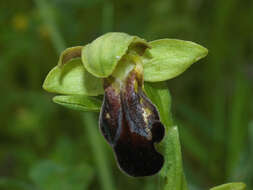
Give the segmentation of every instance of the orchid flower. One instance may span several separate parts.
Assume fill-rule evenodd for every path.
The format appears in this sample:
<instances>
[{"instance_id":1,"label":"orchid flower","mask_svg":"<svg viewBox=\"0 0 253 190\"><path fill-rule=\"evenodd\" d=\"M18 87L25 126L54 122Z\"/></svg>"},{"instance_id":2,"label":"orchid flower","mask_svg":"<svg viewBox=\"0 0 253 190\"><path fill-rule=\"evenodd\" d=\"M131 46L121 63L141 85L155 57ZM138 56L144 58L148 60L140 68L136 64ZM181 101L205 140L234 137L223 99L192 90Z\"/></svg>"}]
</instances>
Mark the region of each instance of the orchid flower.
<instances>
[{"instance_id":1,"label":"orchid flower","mask_svg":"<svg viewBox=\"0 0 253 190\"><path fill-rule=\"evenodd\" d=\"M115 32L102 35L87 45L69 48L61 53L58 64L51 70L44 81L43 88L50 92L60 94L53 98L54 102L69 108L84 111L100 111L99 124L101 132L106 140L113 149L119 166L125 173L131 176L137 177L154 175L162 168L166 160L161 152L157 150L155 144L161 142L166 134L166 118L161 119L160 114L165 110L158 109L156 103L152 97L152 88L161 85L161 82L174 78L182 73L195 62L207 55L207 49L195 43L187 41L172 39L162 39L149 42L136 36L132 36L125 33L120 33Z\"/></svg>"}]
</instances>

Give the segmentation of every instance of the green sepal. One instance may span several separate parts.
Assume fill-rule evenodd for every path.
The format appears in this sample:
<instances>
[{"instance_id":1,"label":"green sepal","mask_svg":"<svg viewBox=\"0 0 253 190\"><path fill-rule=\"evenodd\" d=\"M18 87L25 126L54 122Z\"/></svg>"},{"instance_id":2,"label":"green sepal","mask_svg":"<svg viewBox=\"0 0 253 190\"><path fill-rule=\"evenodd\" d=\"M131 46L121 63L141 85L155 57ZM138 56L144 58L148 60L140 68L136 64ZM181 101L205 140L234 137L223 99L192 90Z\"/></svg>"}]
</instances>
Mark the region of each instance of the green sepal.
<instances>
[{"instance_id":1,"label":"green sepal","mask_svg":"<svg viewBox=\"0 0 253 190\"><path fill-rule=\"evenodd\" d=\"M65 95L61 95L59 96L55 96L53 99L54 102L67 108L79 111L90 111L99 112L102 105L102 100L96 97L92 97L83 95L71 95L63 96Z\"/></svg>"},{"instance_id":2,"label":"green sepal","mask_svg":"<svg viewBox=\"0 0 253 190\"><path fill-rule=\"evenodd\" d=\"M228 184L224 184L216 187L211 188L210 190L246 190L246 185L243 183L226 183Z\"/></svg>"},{"instance_id":3,"label":"green sepal","mask_svg":"<svg viewBox=\"0 0 253 190\"><path fill-rule=\"evenodd\" d=\"M150 42L151 49L147 49L145 53L144 60L144 81L154 82L163 81L176 77L182 73L195 62L206 56L208 53L207 49L193 42L174 39L162 39Z\"/></svg>"},{"instance_id":4,"label":"green sepal","mask_svg":"<svg viewBox=\"0 0 253 190\"><path fill-rule=\"evenodd\" d=\"M84 67L80 58L76 58L68 61L67 63L59 61L59 64L50 71L47 76L45 80L42 88L49 92L61 94L74 94L81 95L96 96L104 93L103 88L102 79L98 78L97 78L89 73Z\"/></svg>"},{"instance_id":5,"label":"green sepal","mask_svg":"<svg viewBox=\"0 0 253 190\"><path fill-rule=\"evenodd\" d=\"M149 46L146 41L135 36L131 36L125 33L112 32L101 36L86 46L82 50L82 61L86 69L92 74L97 77L104 78L110 76L123 56L127 54L128 51L134 51L139 54L143 54Z\"/></svg>"}]
</instances>

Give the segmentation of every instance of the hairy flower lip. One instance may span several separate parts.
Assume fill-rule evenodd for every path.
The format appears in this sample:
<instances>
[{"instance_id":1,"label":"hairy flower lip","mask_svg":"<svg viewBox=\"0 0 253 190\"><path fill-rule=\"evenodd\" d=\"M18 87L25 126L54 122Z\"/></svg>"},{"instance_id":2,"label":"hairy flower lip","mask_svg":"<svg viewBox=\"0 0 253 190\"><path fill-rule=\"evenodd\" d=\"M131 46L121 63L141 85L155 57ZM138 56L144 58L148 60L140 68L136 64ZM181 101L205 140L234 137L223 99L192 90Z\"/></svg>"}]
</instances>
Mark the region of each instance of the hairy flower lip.
<instances>
[{"instance_id":1,"label":"hairy flower lip","mask_svg":"<svg viewBox=\"0 0 253 190\"><path fill-rule=\"evenodd\" d=\"M163 139L165 131L163 124L160 121L159 114L156 108L146 96L142 90L143 84L143 79L142 75L139 71L137 65L128 75L125 80L120 82L111 78L105 80L104 86L105 92L103 104L101 109L99 122L101 131L107 141L113 148L119 167L127 174L134 177L138 177L154 175L156 173L162 168L164 161L163 156L155 149L154 144L159 142Z\"/></svg>"}]
</instances>

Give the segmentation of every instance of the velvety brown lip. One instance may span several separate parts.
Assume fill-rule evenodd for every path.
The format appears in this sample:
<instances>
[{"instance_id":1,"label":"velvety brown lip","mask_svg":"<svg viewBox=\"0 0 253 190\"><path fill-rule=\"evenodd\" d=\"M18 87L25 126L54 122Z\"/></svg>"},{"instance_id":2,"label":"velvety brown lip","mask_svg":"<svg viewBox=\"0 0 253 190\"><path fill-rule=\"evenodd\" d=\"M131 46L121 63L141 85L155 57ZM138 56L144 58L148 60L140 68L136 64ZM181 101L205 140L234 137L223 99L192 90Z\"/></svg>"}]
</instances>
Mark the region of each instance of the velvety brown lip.
<instances>
[{"instance_id":1,"label":"velvety brown lip","mask_svg":"<svg viewBox=\"0 0 253 190\"><path fill-rule=\"evenodd\" d=\"M105 138L114 150L116 158L121 169L129 175L134 177L149 176L155 174L162 168L164 161L163 157L155 148L153 144L161 141L164 135L164 127L160 121L158 112L156 108L146 96L142 89L143 81L136 70L132 70L123 83L119 84L114 80L110 80L105 81L105 93L99 121L101 131Z\"/></svg>"}]
</instances>

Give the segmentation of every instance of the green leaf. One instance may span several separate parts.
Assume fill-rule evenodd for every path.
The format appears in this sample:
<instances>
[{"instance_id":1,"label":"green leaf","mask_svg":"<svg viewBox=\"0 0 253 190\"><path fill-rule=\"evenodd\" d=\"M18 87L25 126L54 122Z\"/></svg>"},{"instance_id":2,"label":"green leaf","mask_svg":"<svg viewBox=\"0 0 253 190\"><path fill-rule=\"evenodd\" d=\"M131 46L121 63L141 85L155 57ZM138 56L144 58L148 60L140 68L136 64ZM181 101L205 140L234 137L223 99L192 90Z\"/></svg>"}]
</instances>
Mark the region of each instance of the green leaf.
<instances>
[{"instance_id":1,"label":"green leaf","mask_svg":"<svg viewBox=\"0 0 253 190\"><path fill-rule=\"evenodd\" d=\"M211 188L210 190L246 190L246 185L243 183L226 183L228 184L224 184L216 187Z\"/></svg>"},{"instance_id":2,"label":"green leaf","mask_svg":"<svg viewBox=\"0 0 253 190\"><path fill-rule=\"evenodd\" d=\"M195 62L207 55L208 51L207 49L195 43L187 41L172 39L162 39L154 41L148 43L151 45L151 49L146 51L146 59L144 59L144 80L152 82L164 81L176 77L182 73Z\"/></svg>"},{"instance_id":3,"label":"green leaf","mask_svg":"<svg viewBox=\"0 0 253 190\"><path fill-rule=\"evenodd\" d=\"M164 156L165 160L164 165L162 169L159 174L160 174L162 183L162 190L188 190L187 184L185 178L183 170L181 152L178 130L173 124L170 110L171 106L171 99L169 91L167 88L166 83L162 82L163 83L147 83L147 81L144 85L145 91L147 95L156 106L159 112L161 120L165 127L166 132L165 137L161 143L156 146Z\"/></svg>"},{"instance_id":4,"label":"green leaf","mask_svg":"<svg viewBox=\"0 0 253 190\"><path fill-rule=\"evenodd\" d=\"M70 95L66 96L62 95L63 96L55 96L53 99L54 102L68 108L79 111L96 111L96 112L100 111L101 105L102 105L102 101L99 98L86 96L82 95Z\"/></svg>"},{"instance_id":5,"label":"green leaf","mask_svg":"<svg viewBox=\"0 0 253 190\"><path fill-rule=\"evenodd\" d=\"M103 89L102 80L98 78L95 77L88 72L87 72L82 63L80 58L75 58L77 59L73 59L66 63L61 65L58 65L51 70L47 76L44 82L43 87L45 90L50 92L62 94L70 94L70 95L74 94L83 95L96 96L102 94L103 94Z\"/></svg>"},{"instance_id":6,"label":"green leaf","mask_svg":"<svg viewBox=\"0 0 253 190\"><path fill-rule=\"evenodd\" d=\"M99 37L90 44L84 47L82 51L82 60L85 67L90 73L97 77L107 77L112 74L115 68L122 57L126 54L130 48L138 53L144 52L148 45L145 41L137 37L133 36L123 33L112 32Z\"/></svg>"},{"instance_id":7,"label":"green leaf","mask_svg":"<svg viewBox=\"0 0 253 190\"><path fill-rule=\"evenodd\" d=\"M82 164L77 167L67 167L63 165L57 164L51 161L42 161L36 165L31 169L30 173L30 177L35 185L36 185L42 190L54 190L58 189L65 190L83 190L88 189L88 185L89 185L94 175L94 172L92 168L91 168L87 165Z\"/></svg>"}]
</instances>

